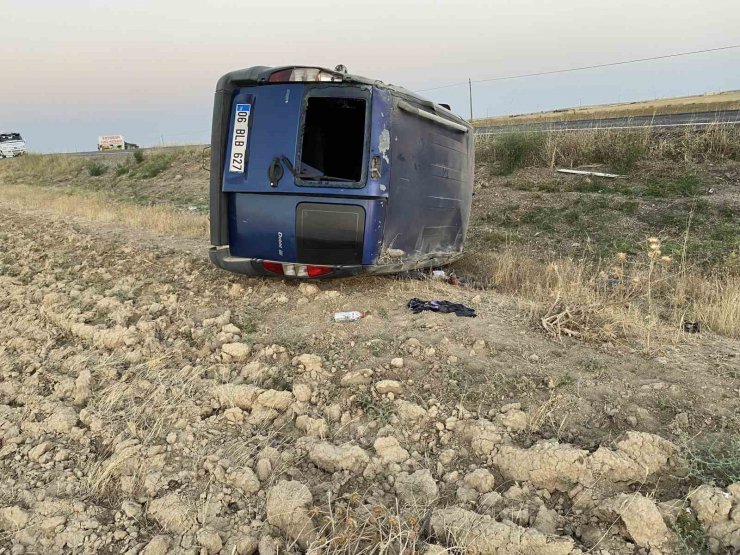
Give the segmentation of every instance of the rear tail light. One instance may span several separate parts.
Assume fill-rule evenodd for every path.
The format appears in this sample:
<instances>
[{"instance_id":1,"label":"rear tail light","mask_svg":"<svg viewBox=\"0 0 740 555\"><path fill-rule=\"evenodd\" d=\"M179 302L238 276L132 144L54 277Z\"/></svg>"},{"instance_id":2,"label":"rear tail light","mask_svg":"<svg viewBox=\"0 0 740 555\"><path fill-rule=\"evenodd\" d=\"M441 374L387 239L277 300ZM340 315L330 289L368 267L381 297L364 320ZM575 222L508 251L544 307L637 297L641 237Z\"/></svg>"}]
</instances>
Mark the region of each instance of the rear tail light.
<instances>
[{"instance_id":1,"label":"rear tail light","mask_svg":"<svg viewBox=\"0 0 740 555\"><path fill-rule=\"evenodd\" d=\"M262 264L264 269L270 272L275 274L284 275L283 264L275 262L264 261Z\"/></svg>"},{"instance_id":2,"label":"rear tail light","mask_svg":"<svg viewBox=\"0 0 740 555\"><path fill-rule=\"evenodd\" d=\"M333 268L326 266L317 266L294 264L285 264L277 262L263 261L262 265L265 270L272 273L289 277L299 277L308 278L324 276L333 272Z\"/></svg>"},{"instance_id":3,"label":"rear tail light","mask_svg":"<svg viewBox=\"0 0 740 555\"><path fill-rule=\"evenodd\" d=\"M326 71L319 68L302 67L283 70L272 73L267 82L315 82L320 81L339 82L343 81L341 75Z\"/></svg>"},{"instance_id":4,"label":"rear tail light","mask_svg":"<svg viewBox=\"0 0 740 555\"><path fill-rule=\"evenodd\" d=\"M329 274L334 270L330 267L322 266L308 266L307 271L308 277L317 277Z\"/></svg>"}]
</instances>

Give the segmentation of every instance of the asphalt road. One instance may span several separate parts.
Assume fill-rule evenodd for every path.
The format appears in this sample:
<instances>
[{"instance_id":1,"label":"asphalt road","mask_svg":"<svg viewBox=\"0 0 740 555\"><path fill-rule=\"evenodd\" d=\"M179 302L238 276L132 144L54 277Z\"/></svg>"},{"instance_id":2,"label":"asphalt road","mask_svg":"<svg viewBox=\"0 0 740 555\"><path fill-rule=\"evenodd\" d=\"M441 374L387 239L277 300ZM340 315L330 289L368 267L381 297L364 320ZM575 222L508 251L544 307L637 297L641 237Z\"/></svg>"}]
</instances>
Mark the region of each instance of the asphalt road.
<instances>
[{"instance_id":1,"label":"asphalt road","mask_svg":"<svg viewBox=\"0 0 740 555\"><path fill-rule=\"evenodd\" d=\"M130 150L123 150L93 151L82 152L64 153L63 154L71 156L118 156L130 154L136 151L134 148ZM138 149L144 151L176 149L186 147L206 147L210 145L175 145L173 146L163 146L142 148Z\"/></svg>"},{"instance_id":2,"label":"asphalt road","mask_svg":"<svg viewBox=\"0 0 740 555\"><path fill-rule=\"evenodd\" d=\"M513 125L503 125L480 127L476 127L475 134L497 134L518 131L562 131L654 127L699 127L718 124L729 125L740 125L740 110L730 110L728 111L719 111L649 116L624 117L600 119L567 121L542 123L528 123Z\"/></svg>"}]
</instances>

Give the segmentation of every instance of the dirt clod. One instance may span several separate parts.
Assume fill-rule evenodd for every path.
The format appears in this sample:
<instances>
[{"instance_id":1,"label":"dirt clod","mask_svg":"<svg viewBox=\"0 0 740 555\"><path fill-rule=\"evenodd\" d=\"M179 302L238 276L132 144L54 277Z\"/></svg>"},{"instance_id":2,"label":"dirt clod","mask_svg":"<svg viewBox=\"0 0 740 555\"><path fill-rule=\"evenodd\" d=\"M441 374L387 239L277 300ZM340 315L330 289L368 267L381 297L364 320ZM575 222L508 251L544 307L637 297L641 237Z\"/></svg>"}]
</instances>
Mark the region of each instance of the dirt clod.
<instances>
[{"instance_id":1,"label":"dirt clod","mask_svg":"<svg viewBox=\"0 0 740 555\"><path fill-rule=\"evenodd\" d=\"M282 531L290 538L297 541L304 549L315 539L317 533L308 512L308 508L313 500L311 493L305 485L297 482L280 481L268 491L266 511L268 522Z\"/></svg>"}]
</instances>

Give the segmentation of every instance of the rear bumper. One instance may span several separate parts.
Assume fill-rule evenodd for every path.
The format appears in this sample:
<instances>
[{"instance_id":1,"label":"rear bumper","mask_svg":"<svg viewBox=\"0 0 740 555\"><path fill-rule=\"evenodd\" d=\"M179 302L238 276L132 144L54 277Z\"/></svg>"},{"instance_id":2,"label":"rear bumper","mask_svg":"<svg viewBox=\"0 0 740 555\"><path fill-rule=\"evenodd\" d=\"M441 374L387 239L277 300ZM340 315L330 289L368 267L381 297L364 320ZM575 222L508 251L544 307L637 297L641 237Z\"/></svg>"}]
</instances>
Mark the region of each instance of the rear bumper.
<instances>
[{"instance_id":1,"label":"rear bumper","mask_svg":"<svg viewBox=\"0 0 740 555\"><path fill-rule=\"evenodd\" d=\"M257 276L278 277L284 279L320 279L316 277L307 277L287 276L278 274L265 270L262 265L263 259L232 256L228 246L210 247L209 256L213 264L225 270L236 273L253 276ZM323 278L346 277L359 274L364 272L364 267L360 265L352 266L332 266L333 270L331 273L321 276Z\"/></svg>"},{"instance_id":2,"label":"rear bumper","mask_svg":"<svg viewBox=\"0 0 740 555\"><path fill-rule=\"evenodd\" d=\"M452 263L460 257L463 253L439 253L427 256L422 259L404 260L372 265L330 266L334 269L331 273L317 277L298 277L279 275L265 270L262 266L263 259L239 257L232 256L228 246L211 246L209 253L210 261L220 268L235 273L253 276L277 277L283 279L324 279L353 276L360 274L388 274L423 268L437 267Z\"/></svg>"}]
</instances>

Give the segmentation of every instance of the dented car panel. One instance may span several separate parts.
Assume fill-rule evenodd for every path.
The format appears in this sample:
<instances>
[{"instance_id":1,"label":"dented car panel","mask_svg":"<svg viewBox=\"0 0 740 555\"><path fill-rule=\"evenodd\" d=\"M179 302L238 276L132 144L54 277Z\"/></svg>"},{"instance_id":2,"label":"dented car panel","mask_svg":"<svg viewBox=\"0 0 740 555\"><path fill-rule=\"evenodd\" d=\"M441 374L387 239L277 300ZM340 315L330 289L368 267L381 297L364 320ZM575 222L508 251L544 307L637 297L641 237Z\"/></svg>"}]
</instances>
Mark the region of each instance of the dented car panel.
<instances>
[{"instance_id":1,"label":"dented car panel","mask_svg":"<svg viewBox=\"0 0 740 555\"><path fill-rule=\"evenodd\" d=\"M408 259L423 259L431 253L448 254L461 252L470 212L472 193L473 138L462 125L454 127L419 114L435 115L402 99L395 99L393 118L391 179L388 212L385 227L385 248L397 257Z\"/></svg>"},{"instance_id":2,"label":"dented car panel","mask_svg":"<svg viewBox=\"0 0 740 555\"><path fill-rule=\"evenodd\" d=\"M364 273L386 273L447 264L460 256L468 225L473 185L473 127L450 111L401 88L357 76L316 68L256 68L229 73L218 82L214 107L211 171L211 260L220 267L237 273L293 277L334 277Z\"/></svg>"}]
</instances>

